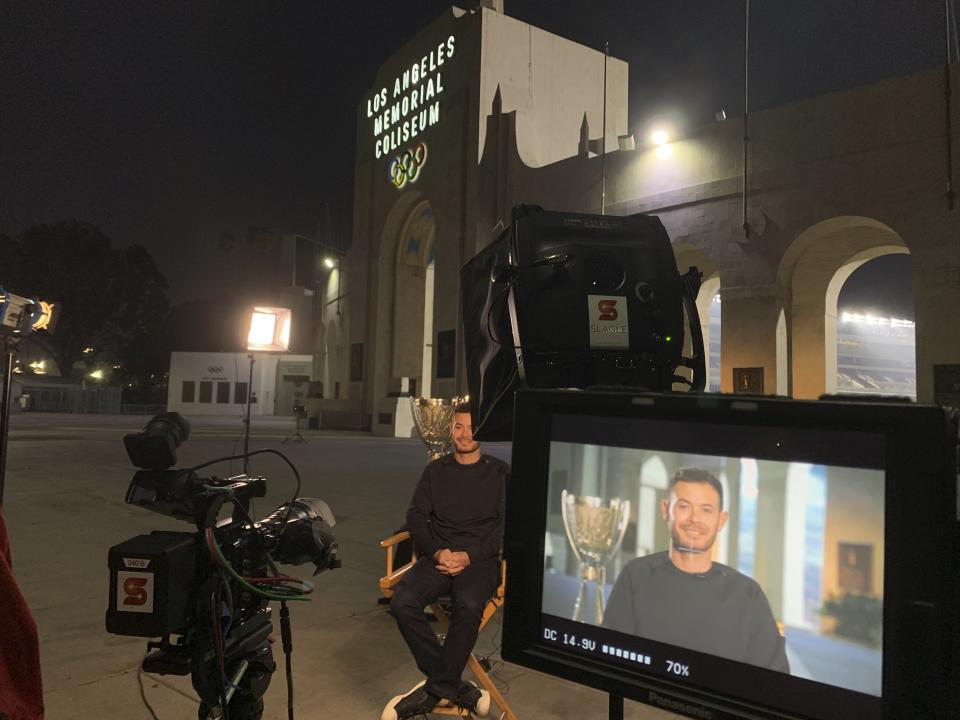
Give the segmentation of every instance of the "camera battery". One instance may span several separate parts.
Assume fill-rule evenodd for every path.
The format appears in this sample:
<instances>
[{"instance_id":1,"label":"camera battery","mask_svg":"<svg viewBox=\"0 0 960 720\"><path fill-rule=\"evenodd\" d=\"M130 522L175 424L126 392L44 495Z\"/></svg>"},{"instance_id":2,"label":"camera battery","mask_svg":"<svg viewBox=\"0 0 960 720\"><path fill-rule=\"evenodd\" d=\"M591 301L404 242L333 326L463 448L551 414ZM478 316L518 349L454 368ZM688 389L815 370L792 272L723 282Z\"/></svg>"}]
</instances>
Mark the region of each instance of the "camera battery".
<instances>
[{"instance_id":1,"label":"camera battery","mask_svg":"<svg viewBox=\"0 0 960 720\"><path fill-rule=\"evenodd\" d=\"M183 532L155 531L148 535L139 535L109 549L108 562L110 574L109 606L106 615L106 630L113 634L153 638L184 631L190 610L189 601L195 573L196 534Z\"/></svg>"}]
</instances>

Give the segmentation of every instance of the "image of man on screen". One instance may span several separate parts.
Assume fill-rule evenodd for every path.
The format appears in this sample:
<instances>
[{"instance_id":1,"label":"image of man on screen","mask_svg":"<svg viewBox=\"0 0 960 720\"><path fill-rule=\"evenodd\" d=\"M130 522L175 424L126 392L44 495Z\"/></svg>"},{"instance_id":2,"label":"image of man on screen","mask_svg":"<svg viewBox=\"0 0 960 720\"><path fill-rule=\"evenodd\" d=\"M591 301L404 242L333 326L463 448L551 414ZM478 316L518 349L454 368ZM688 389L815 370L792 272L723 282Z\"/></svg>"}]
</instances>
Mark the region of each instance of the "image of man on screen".
<instances>
[{"instance_id":1,"label":"image of man on screen","mask_svg":"<svg viewBox=\"0 0 960 720\"><path fill-rule=\"evenodd\" d=\"M717 478L705 470L690 468L681 470L670 480L668 497L661 503L661 516L669 527L671 542L669 551L639 557L627 563L618 577L611 592L603 620L604 627L648 639L782 672L790 673L784 644L765 593L754 580L725 565L711 561L711 550L729 515L723 508L723 488Z\"/></svg>"}]
</instances>

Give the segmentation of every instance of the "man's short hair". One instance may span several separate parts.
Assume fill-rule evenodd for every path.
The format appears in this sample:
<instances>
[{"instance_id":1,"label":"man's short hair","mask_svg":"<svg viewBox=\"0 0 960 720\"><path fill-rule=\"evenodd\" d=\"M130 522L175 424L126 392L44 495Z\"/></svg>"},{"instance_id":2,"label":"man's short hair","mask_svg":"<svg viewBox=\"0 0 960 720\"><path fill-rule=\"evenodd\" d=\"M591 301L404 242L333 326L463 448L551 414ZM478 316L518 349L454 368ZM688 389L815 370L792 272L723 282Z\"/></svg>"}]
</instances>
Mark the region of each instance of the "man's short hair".
<instances>
[{"instance_id":1,"label":"man's short hair","mask_svg":"<svg viewBox=\"0 0 960 720\"><path fill-rule=\"evenodd\" d=\"M723 509L724 496L722 484L713 474L705 470L697 468L681 468L673 477L669 483L668 490L672 490L678 482L703 483L708 484L715 489L719 497L719 511Z\"/></svg>"},{"instance_id":2,"label":"man's short hair","mask_svg":"<svg viewBox=\"0 0 960 720\"><path fill-rule=\"evenodd\" d=\"M464 413L472 415L472 409L470 401L465 401L457 404L454 409L454 414L460 414Z\"/></svg>"}]
</instances>

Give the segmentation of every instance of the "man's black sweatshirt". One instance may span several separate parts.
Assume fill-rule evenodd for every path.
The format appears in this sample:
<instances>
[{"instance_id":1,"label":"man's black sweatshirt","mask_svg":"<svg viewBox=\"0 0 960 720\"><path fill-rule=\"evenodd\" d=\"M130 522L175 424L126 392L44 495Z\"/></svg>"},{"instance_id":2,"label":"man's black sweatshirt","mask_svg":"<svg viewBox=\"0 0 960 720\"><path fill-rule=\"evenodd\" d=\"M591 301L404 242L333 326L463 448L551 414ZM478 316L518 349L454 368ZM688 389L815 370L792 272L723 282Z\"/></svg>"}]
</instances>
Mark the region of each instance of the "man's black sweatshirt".
<instances>
[{"instance_id":1,"label":"man's black sweatshirt","mask_svg":"<svg viewBox=\"0 0 960 720\"><path fill-rule=\"evenodd\" d=\"M472 563L498 557L503 535L506 481L510 466L495 457L484 455L476 462L468 465L459 463L452 454L427 464L416 489L407 515L407 523L413 538L421 553L432 558L438 550L466 551Z\"/></svg>"}]
</instances>

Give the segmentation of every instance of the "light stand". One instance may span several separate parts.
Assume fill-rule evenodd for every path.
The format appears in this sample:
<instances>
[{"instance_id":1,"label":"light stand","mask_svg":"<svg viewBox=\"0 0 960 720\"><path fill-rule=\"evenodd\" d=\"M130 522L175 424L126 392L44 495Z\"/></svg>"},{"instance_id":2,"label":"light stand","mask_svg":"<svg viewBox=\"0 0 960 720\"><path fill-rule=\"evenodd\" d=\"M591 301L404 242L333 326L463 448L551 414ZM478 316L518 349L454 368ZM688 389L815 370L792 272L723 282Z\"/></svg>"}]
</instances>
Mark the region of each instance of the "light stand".
<instances>
[{"instance_id":1,"label":"light stand","mask_svg":"<svg viewBox=\"0 0 960 720\"><path fill-rule=\"evenodd\" d=\"M250 367L247 394L244 440L244 475L249 473L249 440L250 436L253 370L256 352L271 353L283 353L289 349L292 318L291 310L287 308L257 306L252 308L249 319L246 348L249 352Z\"/></svg>"},{"instance_id":2,"label":"light stand","mask_svg":"<svg viewBox=\"0 0 960 720\"><path fill-rule=\"evenodd\" d=\"M297 443L308 443L302 435L300 431L300 421L305 416L304 407L301 405L294 405L295 425L295 434L287 437L280 444L285 444L291 441Z\"/></svg>"},{"instance_id":3,"label":"light stand","mask_svg":"<svg viewBox=\"0 0 960 720\"><path fill-rule=\"evenodd\" d=\"M252 384L255 355L251 352L248 356L249 360L249 375L247 387L247 394L246 411L244 419L244 474L248 476L249 464L249 445L251 416Z\"/></svg>"},{"instance_id":4,"label":"light stand","mask_svg":"<svg viewBox=\"0 0 960 720\"><path fill-rule=\"evenodd\" d=\"M21 337L15 336L4 336L4 345L6 352L6 360L3 371L3 383L2 406L0 406L0 505L2 505L5 480L5 472L7 456L7 448L9 429L9 421L12 393L12 388L14 356Z\"/></svg>"},{"instance_id":5,"label":"light stand","mask_svg":"<svg viewBox=\"0 0 960 720\"><path fill-rule=\"evenodd\" d=\"M19 296L0 286L0 330L3 334L3 341L6 354L6 361L3 371L3 384L2 405L0 405L0 505L2 505L7 455L7 445L9 430L9 417L11 404L14 356L21 338L36 331L45 330L52 333L59 317L60 309L59 304L32 298Z\"/></svg>"}]
</instances>

